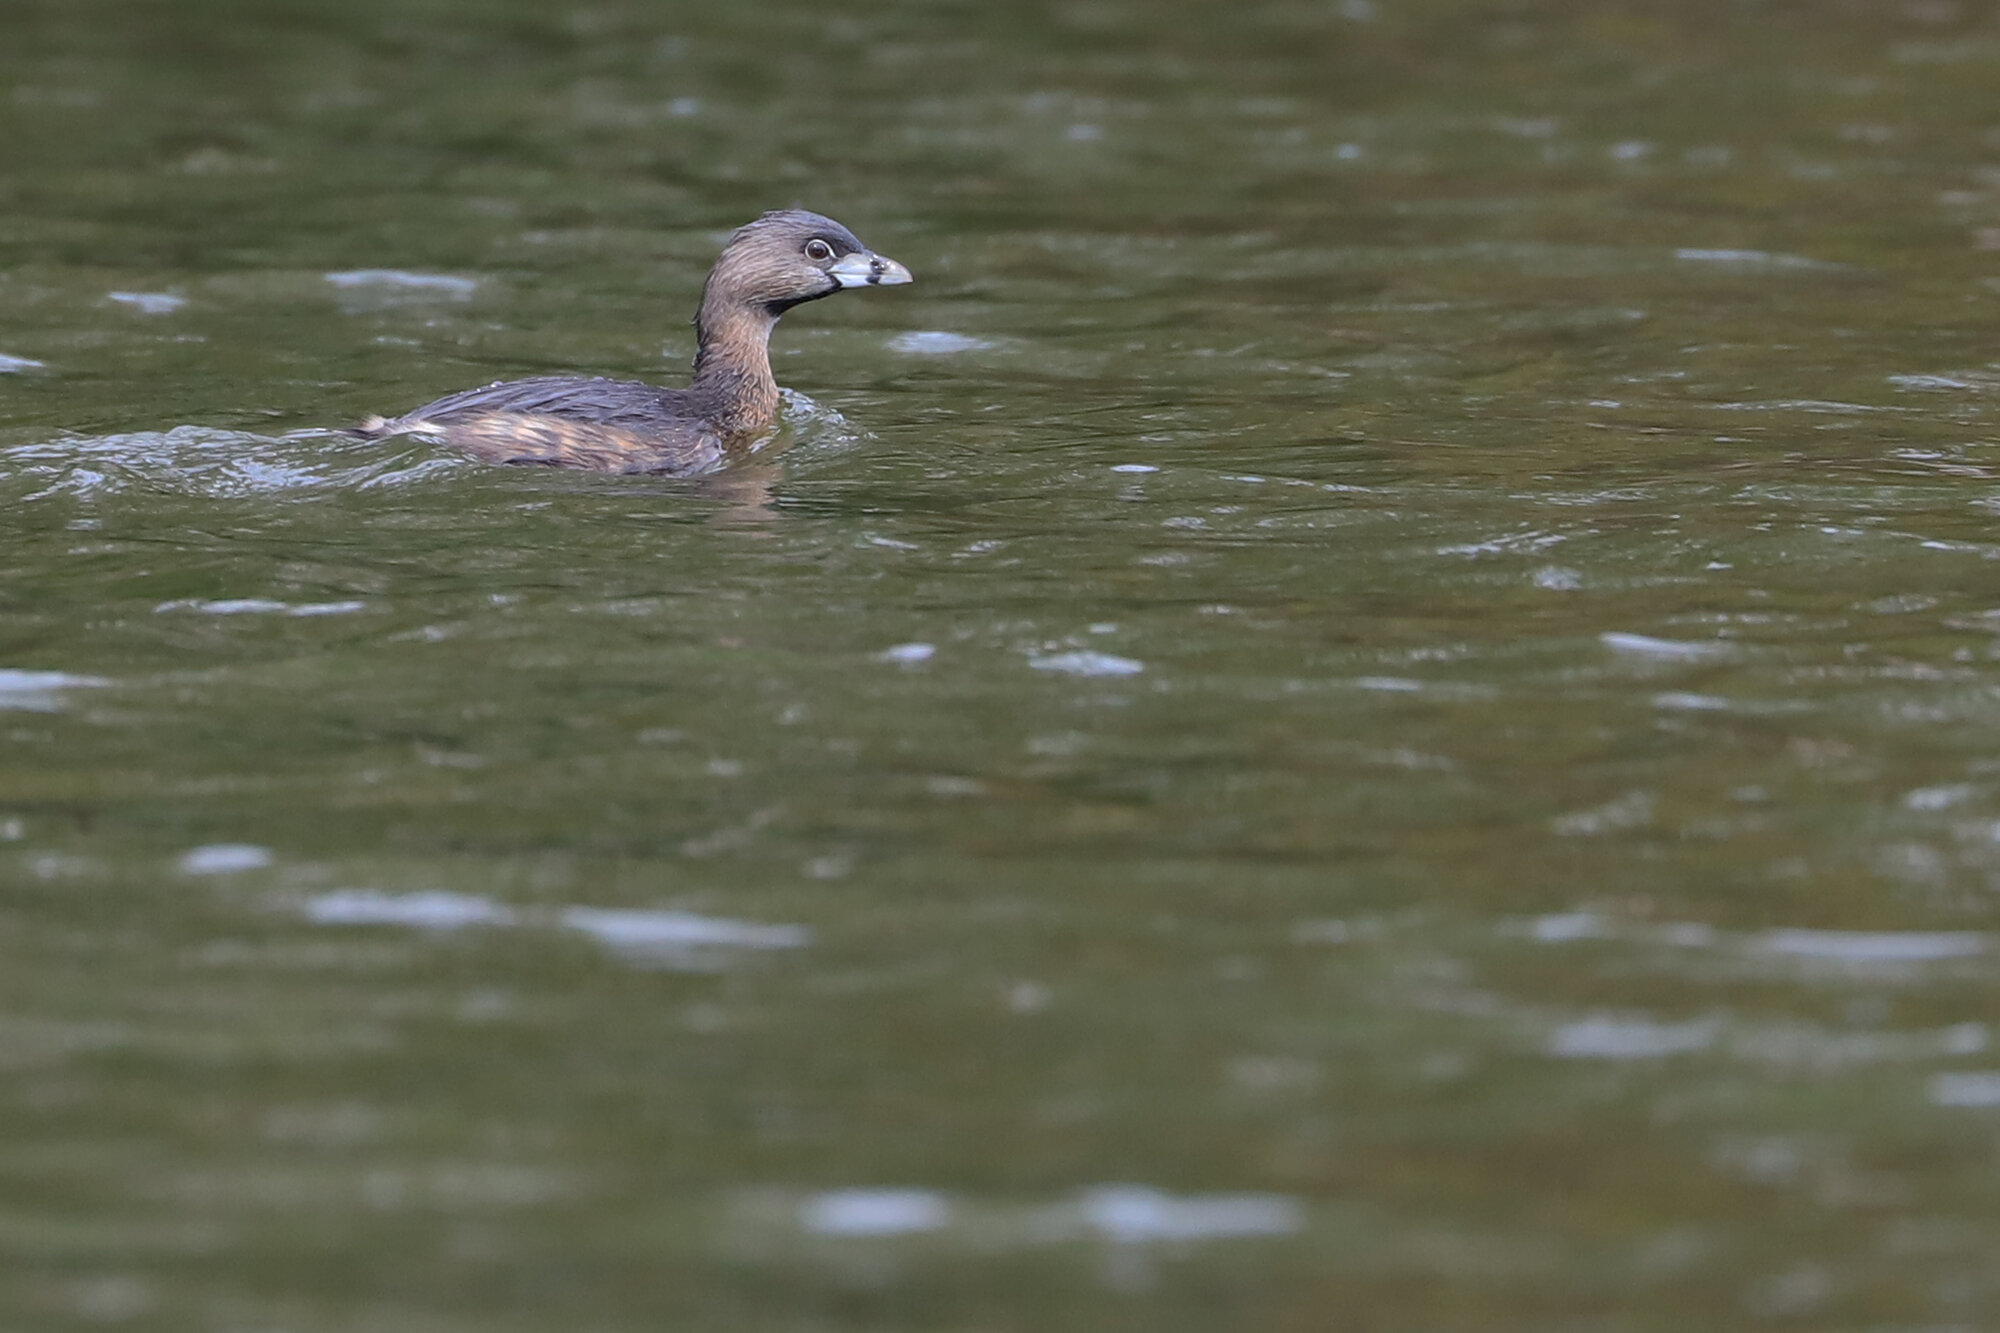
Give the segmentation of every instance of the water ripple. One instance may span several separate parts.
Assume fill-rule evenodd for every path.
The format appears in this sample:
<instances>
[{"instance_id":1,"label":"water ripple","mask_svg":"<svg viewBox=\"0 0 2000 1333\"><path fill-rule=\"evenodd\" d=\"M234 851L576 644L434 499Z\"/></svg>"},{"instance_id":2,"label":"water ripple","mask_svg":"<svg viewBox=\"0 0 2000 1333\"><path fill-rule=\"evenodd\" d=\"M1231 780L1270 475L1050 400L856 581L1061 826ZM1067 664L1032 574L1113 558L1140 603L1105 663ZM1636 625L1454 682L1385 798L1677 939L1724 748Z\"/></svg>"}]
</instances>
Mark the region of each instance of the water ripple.
<instances>
[{"instance_id":1,"label":"water ripple","mask_svg":"<svg viewBox=\"0 0 2000 1333\"><path fill-rule=\"evenodd\" d=\"M111 683L106 679L57 671L0 668L0 710L50 712L58 710L62 705L61 692L69 689L102 687Z\"/></svg>"},{"instance_id":2,"label":"water ripple","mask_svg":"<svg viewBox=\"0 0 2000 1333\"><path fill-rule=\"evenodd\" d=\"M473 926L504 927L524 925L565 928L589 936L618 957L637 964L689 971L713 970L728 952L798 949L811 943L812 932L805 926L749 922L672 910L612 909L572 906L552 913L519 910L481 896L444 891L422 891L398 894L369 889L341 889L317 895L303 903L304 916L314 924L350 926L396 926L433 931L451 931Z\"/></svg>"},{"instance_id":3,"label":"water ripple","mask_svg":"<svg viewBox=\"0 0 2000 1333\"><path fill-rule=\"evenodd\" d=\"M306 491L334 491L404 483L470 465L469 460L431 458L402 447L356 440L336 432L314 431L281 438L191 425L160 432L140 432L94 437L64 437L0 449L0 497L11 493L23 503L59 497L88 498L131 491L151 491L220 500Z\"/></svg>"}]
</instances>

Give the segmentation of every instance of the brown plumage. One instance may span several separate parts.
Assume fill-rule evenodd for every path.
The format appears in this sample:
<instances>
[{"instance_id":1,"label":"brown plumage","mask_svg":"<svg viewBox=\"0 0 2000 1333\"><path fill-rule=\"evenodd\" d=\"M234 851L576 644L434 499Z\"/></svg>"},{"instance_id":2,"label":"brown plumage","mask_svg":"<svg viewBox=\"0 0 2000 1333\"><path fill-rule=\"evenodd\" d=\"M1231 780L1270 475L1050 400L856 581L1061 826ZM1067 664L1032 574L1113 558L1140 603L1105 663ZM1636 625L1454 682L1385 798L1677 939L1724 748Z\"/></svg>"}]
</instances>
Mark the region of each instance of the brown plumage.
<instances>
[{"instance_id":1,"label":"brown plumage","mask_svg":"<svg viewBox=\"0 0 2000 1333\"><path fill-rule=\"evenodd\" d=\"M730 448L760 436L774 425L780 400L769 362L768 339L779 317L790 308L849 288L907 283L912 276L901 264L873 253L841 224L807 211L770 212L732 234L707 279L696 318L697 345L692 382L684 390L605 378L549 377L501 382L447 396L396 418L371 417L355 432L371 439L404 433L443 442L490 461L626 473L685 475L709 470L724 460Z\"/></svg>"}]
</instances>

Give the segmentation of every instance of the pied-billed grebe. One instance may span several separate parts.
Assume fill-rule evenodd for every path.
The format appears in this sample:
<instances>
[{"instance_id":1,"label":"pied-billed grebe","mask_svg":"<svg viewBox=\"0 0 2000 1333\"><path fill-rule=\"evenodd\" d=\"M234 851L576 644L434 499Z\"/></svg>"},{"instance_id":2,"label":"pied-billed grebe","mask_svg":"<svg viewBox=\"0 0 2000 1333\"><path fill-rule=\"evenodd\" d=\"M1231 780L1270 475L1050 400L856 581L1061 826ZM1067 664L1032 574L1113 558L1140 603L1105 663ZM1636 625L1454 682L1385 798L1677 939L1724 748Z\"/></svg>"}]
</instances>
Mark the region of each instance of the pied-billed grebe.
<instances>
[{"instance_id":1,"label":"pied-billed grebe","mask_svg":"<svg viewBox=\"0 0 2000 1333\"><path fill-rule=\"evenodd\" d=\"M562 376L500 382L447 396L396 418L370 417L356 432L373 439L402 433L443 442L491 461L626 473L685 474L703 471L722 461L729 447L758 437L775 423L780 398L769 363L768 338L779 317L792 307L851 288L911 282L907 267L871 251L840 223L808 211L767 212L731 235L707 279L696 320L697 345L692 382L687 389L667 389L636 381Z\"/></svg>"}]
</instances>

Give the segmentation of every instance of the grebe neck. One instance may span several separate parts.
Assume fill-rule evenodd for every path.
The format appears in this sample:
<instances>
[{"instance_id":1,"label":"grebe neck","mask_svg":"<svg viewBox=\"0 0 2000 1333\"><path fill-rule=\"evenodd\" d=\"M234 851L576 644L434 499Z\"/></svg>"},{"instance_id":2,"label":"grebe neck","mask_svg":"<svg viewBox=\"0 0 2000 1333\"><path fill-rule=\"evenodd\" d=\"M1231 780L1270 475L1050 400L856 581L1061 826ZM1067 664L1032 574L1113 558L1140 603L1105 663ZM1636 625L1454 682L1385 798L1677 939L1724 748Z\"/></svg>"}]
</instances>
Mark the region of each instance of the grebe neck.
<instances>
[{"instance_id":1,"label":"grebe neck","mask_svg":"<svg viewBox=\"0 0 2000 1333\"><path fill-rule=\"evenodd\" d=\"M764 311L706 298L696 321L698 341L691 390L714 404L711 417L729 436L759 434L776 420L779 398L769 359L768 341L777 317Z\"/></svg>"}]
</instances>

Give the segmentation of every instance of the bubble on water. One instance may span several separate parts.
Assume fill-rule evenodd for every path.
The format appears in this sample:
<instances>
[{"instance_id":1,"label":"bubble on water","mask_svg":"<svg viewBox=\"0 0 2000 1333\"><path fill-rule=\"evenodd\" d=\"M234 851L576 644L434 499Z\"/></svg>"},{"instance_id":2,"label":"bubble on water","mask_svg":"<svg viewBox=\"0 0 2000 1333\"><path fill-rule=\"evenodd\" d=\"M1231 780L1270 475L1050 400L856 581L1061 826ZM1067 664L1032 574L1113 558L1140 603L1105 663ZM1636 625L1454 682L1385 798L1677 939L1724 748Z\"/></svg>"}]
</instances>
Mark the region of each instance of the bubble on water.
<instances>
[{"instance_id":1,"label":"bubble on water","mask_svg":"<svg viewBox=\"0 0 2000 1333\"><path fill-rule=\"evenodd\" d=\"M0 353L0 374L11 373L23 373L46 368L46 363L28 358Z\"/></svg>"},{"instance_id":2,"label":"bubble on water","mask_svg":"<svg viewBox=\"0 0 2000 1333\"><path fill-rule=\"evenodd\" d=\"M882 651L878 656L881 661L905 665L914 665L928 661L936 654L936 645L925 642L910 642L895 645Z\"/></svg>"}]
</instances>

